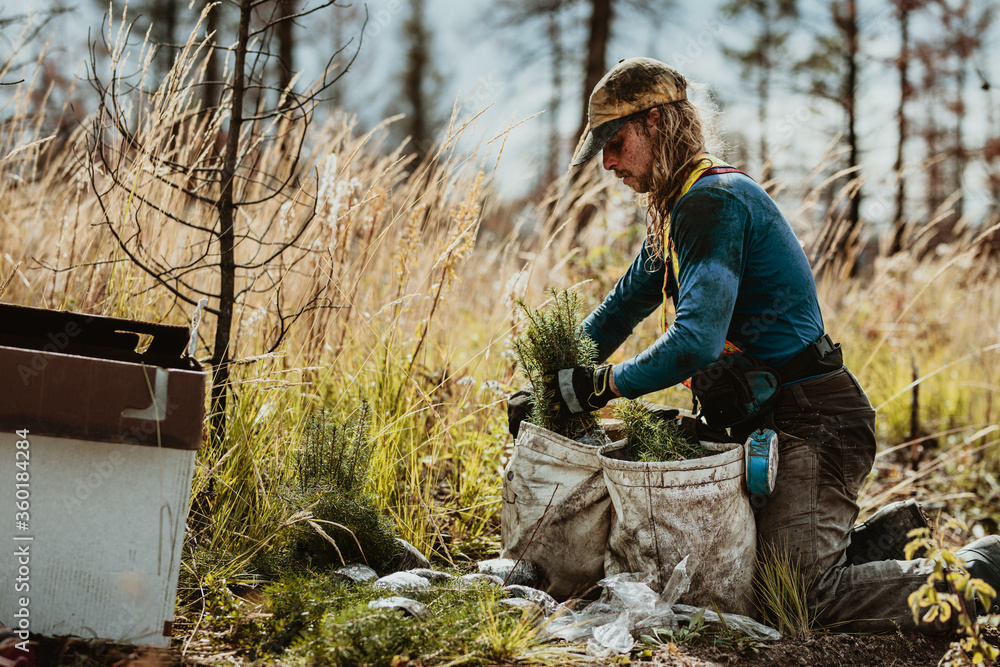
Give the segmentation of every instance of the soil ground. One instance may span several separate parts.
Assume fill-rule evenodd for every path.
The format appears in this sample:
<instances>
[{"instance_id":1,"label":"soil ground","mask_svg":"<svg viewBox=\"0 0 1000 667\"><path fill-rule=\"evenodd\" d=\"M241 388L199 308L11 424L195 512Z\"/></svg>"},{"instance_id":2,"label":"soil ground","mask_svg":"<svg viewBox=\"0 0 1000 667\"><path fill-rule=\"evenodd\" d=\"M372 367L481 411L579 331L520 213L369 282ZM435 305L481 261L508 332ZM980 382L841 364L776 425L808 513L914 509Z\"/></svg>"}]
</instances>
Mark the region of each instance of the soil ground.
<instances>
[{"instance_id":1,"label":"soil ground","mask_svg":"<svg viewBox=\"0 0 1000 667\"><path fill-rule=\"evenodd\" d=\"M894 667L935 667L948 649L950 638L918 635L897 635L879 636L818 633L808 637L761 644L757 650L726 650L713 647L662 646L654 650L651 658L609 661L609 665L630 664L635 667L720 667L732 665L746 665L752 667ZM192 667L251 664L249 660L241 659L236 651L208 651L190 650L183 657L178 649L161 650L116 646L73 639L42 638L36 647L36 666L41 667L68 665L76 667ZM1000 631L990 627L986 629L987 640L1000 647ZM400 664L419 667L419 662Z\"/></svg>"},{"instance_id":2,"label":"soil ground","mask_svg":"<svg viewBox=\"0 0 1000 667\"><path fill-rule=\"evenodd\" d=\"M731 652L711 648L678 649L675 654L668 649L661 649L650 664L674 667L712 667L737 664L764 667L790 666L829 667L891 667L935 667L948 647L949 639L914 635L879 636L825 635L821 634L802 639L788 639L763 645L756 651Z\"/></svg>"}]
</instances>

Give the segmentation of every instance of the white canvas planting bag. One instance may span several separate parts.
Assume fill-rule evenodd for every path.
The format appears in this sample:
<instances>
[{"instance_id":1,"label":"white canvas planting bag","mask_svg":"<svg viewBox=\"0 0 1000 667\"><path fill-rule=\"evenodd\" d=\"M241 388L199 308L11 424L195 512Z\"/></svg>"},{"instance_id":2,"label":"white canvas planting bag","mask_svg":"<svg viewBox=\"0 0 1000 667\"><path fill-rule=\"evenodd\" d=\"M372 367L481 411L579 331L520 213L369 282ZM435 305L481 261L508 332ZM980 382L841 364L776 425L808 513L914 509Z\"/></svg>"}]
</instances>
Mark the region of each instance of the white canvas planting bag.
<instances>
[{"instance_id":1,"label":"white canvas planting bag","mask_svg":"<svg viewBox=\"0 0 1000 667\"><path fill-rule=\"evenodd\" d=\"M605 562L605 571L608 576L624 572L655 572L650 588L660 591L675 565L690 554L693 573L690 590L679 601L683 603L712 609L713 600L721 611L753 616L752 583L756 535L754 518L744 482L744 448L738 443L702 443L713 455L681 461L645 463L623 460L626 450L625 441L620 441L601 448L600 457L613 511Z\"/></svg>"},{"instance_id":2,"label":"white canvas planting bag","mask_svg":"<svg viewBox=\"0 0 1000 667\"><path fill-rule=\"evenodd\" d=\"M538 568L542 578L541 587L557 598L579 595L593 588L604 575L605 553L611 520L611 506L598 452L599 447L580 443L528 422L522 422L511 458L504 471L502 512L501 517L502 558L531 560Z\"/></svg>"}]
</instances>

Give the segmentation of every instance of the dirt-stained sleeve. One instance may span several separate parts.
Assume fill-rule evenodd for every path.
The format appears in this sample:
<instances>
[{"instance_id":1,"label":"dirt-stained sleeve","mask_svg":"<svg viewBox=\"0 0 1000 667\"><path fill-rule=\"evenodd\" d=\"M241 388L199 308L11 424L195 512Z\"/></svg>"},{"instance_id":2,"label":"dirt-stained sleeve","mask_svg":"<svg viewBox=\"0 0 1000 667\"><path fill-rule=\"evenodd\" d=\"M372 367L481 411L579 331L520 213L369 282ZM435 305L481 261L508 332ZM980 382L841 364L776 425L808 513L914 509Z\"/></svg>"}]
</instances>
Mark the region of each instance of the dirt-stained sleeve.
<instances>
[{"instance_id":1,"label":"dirt-stained sleeve","mask_svg":"<svg viewBox=\"0 0 1000 667\"><path fill-rule=\"evenodd\" d=\"M594 340L598 348L598 362L603 363L626 339L640 322L659 308L663 301L664 267L662 260L654 257L647 240L632 264L601 303L582 323L583 330Z\"/></svg>"},{"instance_id":2,"label":"dirt-stained sleeve","mask_svg":"<svg viewBox=\"0 0 1000 667\"><path fill-rule=\"evenodd\" d=\"M675 320L654 344L635 357L615 366L614 376L617 387L625 397L632 398L672 386L690 377L694 372L715 360L722 352L736 301L745 254L749 215L745 206L723 187L698 187L681 199L673 214L672 233L680 264Z\"/></svg>"}]
</instances>

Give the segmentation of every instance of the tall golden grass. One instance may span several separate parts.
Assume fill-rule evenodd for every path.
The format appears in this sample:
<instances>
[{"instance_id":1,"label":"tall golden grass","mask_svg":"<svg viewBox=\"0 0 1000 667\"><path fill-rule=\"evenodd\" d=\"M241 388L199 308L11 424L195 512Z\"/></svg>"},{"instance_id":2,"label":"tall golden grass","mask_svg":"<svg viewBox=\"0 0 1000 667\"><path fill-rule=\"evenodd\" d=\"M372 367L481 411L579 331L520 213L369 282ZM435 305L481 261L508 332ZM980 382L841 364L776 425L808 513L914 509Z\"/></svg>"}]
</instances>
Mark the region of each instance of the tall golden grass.
<instances>
[{"instance_id":1,"label":"tall golden grass","mask_svg":"<svg viewBox=\"0 0 1000 667\"><path fill-rule=\"evenodd\" d=\"M294 184L278 198L240 208L238 232L260 243L281 243L314 208L317 216L293 249L269 266L269 289L250 290L238 304L230 353L236 361L227 438L202 448L192 498L202 514L202 544L232 555L228 568L235 574L289 516L273 491L287 477L306 417L315 408L349 411L361 395L370 401L376 421L372 489L407 540L444 561L456 562L476 541L497 539L502 467L509 452L503 394L519 387L508 344L518 324L514 299L540 304L545 289L579 284L593 305L630 261L643 236L639 223L642 215L594 165L579 179L553 185L550 199L512 219L511 208L496 200L490 167L502 157L503 134L469 153L458 140L472 131L474 118L455 117L424 162L408 160L405 146L386 146L386 123L362 134L353 118L333 111L309 130L302 161L294 170L280 140L246 145L266 173ZM212 228L215 209L177 194L184 175L159 173L158 159L194 165L213 149L224 117L199 114L190 92L201 73L198 45L192 42L170 77L133 109L144 145L162 147L158 155L117 154L118 178L130 187L113 187L88 147L88 126L81 126L56 150L43 129L51 119L31 108L31 81L5 109L4 132L0 134L0 285L11 278L2 297L6 302L183 324L192 310L132 264L114 239L111 228L150 261L173 267L196 261L205 249L196 232L169 219L165 210ZM889 447L908 438L914 386L920 389L919 424L925 435L948 431L964 452L994 439L995 431L966 440L997 421L1000 380L1000 289L971 237L938 255L879 257L863 279L827 271L819 286L828 331L845 345L847 360L879 409L880 436ZM317 296L335 308L311 310L300 317L277 350L268 352L280 328L276 306L279 288L283 306L293 311ZM616 358L638 350L658 335L651 317ZM588 232L575 237L575 220L588 204L597 208ZM207 268L190 277L205 291L217 291L217 275ZM198 355L207 360L214 321L208 316ZM294 132L296 120L276 120L271 137ZM264 194L259 181L241 181L246 200ZM679 405L689 399L670 390L656 400ZM256 246L246 241L236 252L245 261ZM913 481L888 493L912 492ZM157 207L138 203L135 191Z\"/></svg>"}]
</instances>

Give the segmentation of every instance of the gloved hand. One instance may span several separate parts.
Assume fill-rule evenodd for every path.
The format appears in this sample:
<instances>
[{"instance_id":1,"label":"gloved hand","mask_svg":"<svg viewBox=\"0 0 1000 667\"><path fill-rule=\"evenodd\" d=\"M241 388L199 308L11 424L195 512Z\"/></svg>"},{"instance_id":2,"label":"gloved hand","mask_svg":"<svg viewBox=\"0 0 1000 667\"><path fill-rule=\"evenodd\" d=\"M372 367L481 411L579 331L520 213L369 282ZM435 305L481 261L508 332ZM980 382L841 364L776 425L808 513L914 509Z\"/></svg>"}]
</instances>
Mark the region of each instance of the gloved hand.
<instances>
[{"instance_id":1,"label":"gloved hand","mask_svg":"<svg viewBox=\"0 0 1000 667\"><path fill-rule=\"evenodd\" d=\"M521 422L526 418L531 408L531 390L521 390L509 396L507 402L508 424L508 429L512 436L516 438L518 434Z\"/></svg>"},{"instance_id":2,"label":"gloved hand","mask_svg":"<svg viewBox=\"0 0 1000 667\"><path fill-rule=\"evenodd\" d=\"M603 407L611 400L618 397L611 389L610 382L612 366L604 365L596 368L577 367L559 370L557 374L544 378L546 390L552 392L560 407L560 414L567 415L594 411Z\"/></svg>"},{"instance_id":3,"label":"gloved hand","mask_svg":"<svg viewBox=\"0 0 1000 667\"><path fill-rule=\"evenodd\" d=\"M649 410L651 416L662 421L671 421L675 419L679 416L680 412L677 408L657 407L650 407Z\"/></svg>"}]
</instances>

